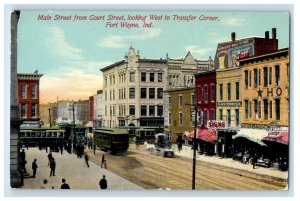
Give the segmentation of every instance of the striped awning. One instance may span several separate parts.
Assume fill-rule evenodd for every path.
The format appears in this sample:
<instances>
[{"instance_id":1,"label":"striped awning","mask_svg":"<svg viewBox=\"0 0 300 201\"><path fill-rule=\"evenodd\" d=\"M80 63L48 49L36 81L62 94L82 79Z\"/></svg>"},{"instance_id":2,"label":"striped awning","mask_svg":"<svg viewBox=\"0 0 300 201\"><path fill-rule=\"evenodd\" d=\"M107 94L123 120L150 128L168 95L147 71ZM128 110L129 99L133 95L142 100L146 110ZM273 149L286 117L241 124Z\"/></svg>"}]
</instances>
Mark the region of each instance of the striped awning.
<instances>
[{"instance_id":1,"label":"striped awning","mask_svg":"<svg viewBox=\"0 0 300 201\"><path fill-rule=\"evenodd\" d=\"M289 135L288 131L275 131L274 133L274 131L267 134L269 135L265 137L264 136L263 141L270 141L282 144L288 145L289 143L289 139L288 135Z\"/></svg>"}]
</instances>

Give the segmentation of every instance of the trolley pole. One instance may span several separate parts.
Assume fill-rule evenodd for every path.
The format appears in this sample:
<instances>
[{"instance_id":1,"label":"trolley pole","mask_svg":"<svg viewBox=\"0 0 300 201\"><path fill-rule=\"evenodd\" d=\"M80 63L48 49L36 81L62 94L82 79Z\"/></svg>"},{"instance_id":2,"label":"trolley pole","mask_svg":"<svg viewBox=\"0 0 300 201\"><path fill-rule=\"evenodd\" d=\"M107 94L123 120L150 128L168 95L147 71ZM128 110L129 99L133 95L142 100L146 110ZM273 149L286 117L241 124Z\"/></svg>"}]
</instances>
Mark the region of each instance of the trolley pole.
<instances>
[{"instance_id":1,"label":"trolley pole","mask_svg":"<svg viewBox=\"0 0 300 201\"><path fill-rule=\"evenodd\" d=\"M199 105L195 104L194 108L195 114L194 126L194 130L193 147L193 167L192 184L192 190L195 190L195 182L196 166L196 156L197 144L196 140L197 124L197 112L198 114L197 109L198 109L197 106Z\"/></svg>"}]
</instances>

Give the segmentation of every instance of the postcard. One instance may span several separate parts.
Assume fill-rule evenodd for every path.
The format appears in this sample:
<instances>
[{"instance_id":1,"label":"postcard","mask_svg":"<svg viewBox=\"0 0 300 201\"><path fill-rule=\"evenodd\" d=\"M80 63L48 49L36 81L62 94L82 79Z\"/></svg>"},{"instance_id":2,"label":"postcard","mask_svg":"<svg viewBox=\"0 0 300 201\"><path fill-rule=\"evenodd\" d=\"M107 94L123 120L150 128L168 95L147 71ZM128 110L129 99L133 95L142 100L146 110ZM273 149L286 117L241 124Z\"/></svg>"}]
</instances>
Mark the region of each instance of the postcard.
<instances>
[{"instance_id":1,"label":"postcard","mask_svg":"<svg viewBox=\"0 0 300 201\"><path fill-rule=\"evenodd\" d=\"M287 190L289 181L289 133L290 37L290 16L288 12L222 12L200 11L116 11L44 10L16 10L11 13L11 76L10 181L11 188L25 189L78 189L113 190Z\"/></svg>"}]
</instances>

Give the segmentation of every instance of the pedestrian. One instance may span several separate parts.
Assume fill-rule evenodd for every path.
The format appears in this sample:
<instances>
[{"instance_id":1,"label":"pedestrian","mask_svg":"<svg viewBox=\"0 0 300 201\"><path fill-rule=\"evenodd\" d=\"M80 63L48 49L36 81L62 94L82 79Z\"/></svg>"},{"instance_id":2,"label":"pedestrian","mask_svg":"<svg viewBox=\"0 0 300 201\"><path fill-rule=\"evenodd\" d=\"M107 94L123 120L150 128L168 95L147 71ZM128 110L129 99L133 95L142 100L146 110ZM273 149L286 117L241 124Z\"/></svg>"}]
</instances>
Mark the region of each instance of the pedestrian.
<instances>
[{"instance_id":1,"label":"pedestrian","mask_svg":"<svg viewBox=\"0 0 300 201\"><path fill-rule=\"evenodd\" d=\"M44 179L43 181L43 185L39 188L43 189L46 189L46 184L48 183L47 179Z\"/></svg>"},{"instance_id":2,"label":"pedestrian","mask_svg":"<svg viewBox=\"0 0 300 201\"><path fill-rule=\"evenodd\" d=\"M104 177L100 180L99 185L101 189L107 189L107 180L105 179L105 175L102 176Z\"/></svg>"},{"instance_id":3,"label":"pedestrian","mask_svg":"<svg viewBox=\"0 0 300 201\"><path fill-rule=\"evenodd\" d=\"M26 156L25 149L22 149L22 152L20 154L20 165L23 172L23 173L27 173L25 166L26 166L27 161L26 160Z\"/></svg>"},{"instance_id":4,"label":"pedestrian","mask_svg":"<svg viewBox=\"0 0 300 201\"><path fill-rule=\"evenodd\" d=\"M48 166L49 166L52 160L53 156L52 155L52 151L50 151L50 153L48 155Z\"/></svg>"},{"instance_id":5,"label":"pedestrian","mask_svg":"<svg viewBox=\"0 0 300 201\"><path fill-rule=\"evenodd\" d=\"M37 167L38 169L37 162L36 164L37 159L34 159L34 161L32 163L33 177L34 178L35 178Z\"/></svg>"},{"instance_id":6,"label":"pedestrian","mask_svg":"<svg viewBox=\"0 0 300 201\"><path fill-rule=\"evenodd\" d=\"M55 160L53 157L50 163L50 170L51 168L50 174L50 178L52 175L55 176L55 171L56 165Z\"/></svg>"},{"instance_id":7,"label":"pedestrian","mask_svg":"<svg viewBox=\"0 0 300 201\"><path fill-rule=\"evenodd\" d=\"M60 144L60 150L62 156L63 153L63 144Z\"/></svg>"},{"instance_id":8,"label":"pedestrian","mask_svg":"<svg viewBox=\"0 0 300 201\"><path fill-rule=\"evenodd\" d=\"M70 187L66 182L65 184L66 180L64 179L62 179L62 183L64 184L61 185L61 189L70 189Z\"/></svg>"},{"instance_id":9,"label":"pedestrian","mask_svg":"<svg viewBox=\"0 0 300 201\"><path fill-rule=\"evenodd\" d=\"M105 160L105 156L104 153L102 157L101 167L101 169L103 165Z\"/></svg>"},{"instance_id":10,"label":"pedestrian","mask_svg":"<svg viewBox=\"0 0 300 201\"><path fill-rule=\"evenodd\" d=\"M89 166L88 159L89 161L88 155L89 154L85 153L85 161L87 165L88 168Z\"/></svg>"},{"instance_id":11,"label":"pedestrian","mask_svg":"<svg viewBox=\"0 0 300 201\"><path fill-rule=\"evenodd\" d=\"M255 166L257 162L257 154L255 153L253 157L252 164L253 162L253 169L255 169Z\"/></svg>"}]
</instances>

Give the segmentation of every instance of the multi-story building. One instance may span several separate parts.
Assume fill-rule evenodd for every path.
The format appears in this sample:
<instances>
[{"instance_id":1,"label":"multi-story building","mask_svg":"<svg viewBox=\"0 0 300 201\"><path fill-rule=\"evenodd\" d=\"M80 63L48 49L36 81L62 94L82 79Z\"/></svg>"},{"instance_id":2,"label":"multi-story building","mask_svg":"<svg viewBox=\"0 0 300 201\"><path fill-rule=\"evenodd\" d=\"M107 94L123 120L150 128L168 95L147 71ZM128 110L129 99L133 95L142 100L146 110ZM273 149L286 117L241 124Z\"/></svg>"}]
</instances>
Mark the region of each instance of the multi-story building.
<instances>
[{"instance_id":1,"label":"multi-story building","mask_svg":"<svg viewBox=\"0 0 300 201\"><path fill-rule=\"evenodd\" d=\"M80 100L75 102L71 101L59 101L57 105L57 116L56 123L59 124L72 124L75 118L75 124L79 124L84 125L89 122L89 100ZM74 111L74 115L73 112L73 110ZM73 109L74 106L74 110Z\"/></svg>"},{"instance_id":2,"label":"multi-story building","mask_svg":"<svg viewBox=\"0 0 300 201\"><path fill-rule=\"evenodd\" d=\"M243 92L241 97L243 109L241 113L242 118L240 131L236 137L248 135L251 138L262 140L266 143L269 141L276 142L277 145L288 145L289 108L289 48L281 49L275 52L240 60L240 64L242 69L242 80L241 89ZM284 146L279 148L276 145L277 148L267 154L278 153L278 158L283 157L288 158L288 146ZM274 147L274 144L268 147ZM274 155L272 155L273 159L275 160Z\"/></svg>"},{"instance_id":3,"label":"multi-story building","mask_svg":"<svg viewBox=\"0 0 300 201\"><path fill-rule=\"evenodd\" d=\"M179 137L182 139L187 138L189 135L194 129L194 114L195 114L193 105L195 102L195 98L194 87L185 87L187 88L170 89L165 91L164 94L168 96L168 101L166 106L168 110L167 114L169 122L166 123L170 126L168 126L168 130L170 130L172 137L172 142L175 143L177 138Z\"/></svg>"},{"instance_id":4,"label":"multi-story building","mask_svg":"<svg viewBox=\"0 0 300 201\"><path fill-rule=\"evenodd\" d=\"M216 70L211 70L213 71L209 71L195 74L196 84L196 99L198 106L198 111L200 114L200 120L198 124L198 131L197 136L199 139L200 151L209 154L214 154L216 151L216 144L217 136L215 130L208 130L207 128L210 121L216 121Z\"/></svg>"},{"instance_id":5,"label":"multi-story building","mask_svg":"<svg viewBox=\"0 0 300 201\"><path fill-rule=\"evenodd\" d=\"M190 86L194 86L194 73L202 71L208 70L212 64L211 60L204 61L200 60L195 60L189 51L184 59L171 59L167 57L166 59L141 59L139 54L131 47L128 54L124 59L111 65L105 67L101 69L103 73L104 82L103 93L104 104L103 113L104 126L110 127L134 125L135 126L158 126L162 127L164 124L164 90L174 88L180 88Z\"/></svg>"},{"instance_id":6,"label":"multi-story building","mask_svg":"<svg viewBox=\"0 0 300 201\"><path fill-rule=\"evenodd\" d=\"M94 95L94 126L95 128L100 127L102 127L103 123L102 124L103 118L103 90L98 90L97 93L97 95Z\"/></svg>"},{"instance_id":7,"label":"multi-story building","mask_svg":"<svg viewBox=\"0 0 300 201\"><path fill-rule=\"evenodd\" d=\"M19 73L17 74L18 84L18 96L19 114L19 118L23 119L23 123L21 126L29 127L35 126L33 127L39 126L39 96L40 98L39 90L39 86L40 78L44 75L38 73L36 70L33 74L24 74Z\"/></svg>"},{"instance_id":8,"label":"multi-story building","mask_svg":"<svg viewBox=\"0 0 300 201\"><path fill-rule=\"evenodd\" d=\"M39 110L40 112L40 120L42 125L47 126L51 126L56 125L57 113L57 103L48 103L46 104L40 104Z\"/></svg>"}]
</instances>

